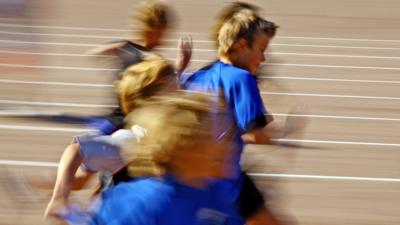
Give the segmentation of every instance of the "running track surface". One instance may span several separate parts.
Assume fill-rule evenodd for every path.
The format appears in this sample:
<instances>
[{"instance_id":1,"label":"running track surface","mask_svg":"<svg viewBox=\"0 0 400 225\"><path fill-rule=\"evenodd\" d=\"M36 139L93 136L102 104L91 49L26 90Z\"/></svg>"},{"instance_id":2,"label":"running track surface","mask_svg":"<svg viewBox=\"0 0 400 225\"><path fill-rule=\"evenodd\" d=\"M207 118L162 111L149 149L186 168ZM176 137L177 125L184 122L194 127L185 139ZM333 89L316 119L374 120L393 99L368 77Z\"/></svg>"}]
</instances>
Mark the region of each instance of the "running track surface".
<instances>
[{"instance_id":1,"label":"running track surface","mask_svg":"<svg viewBox=\"0 0 400 225\"><path fill-rule=\"evenodd\" d=\"M340 224L363 225L400 225L400 77L400 17L397 13L400 3L394 0L382 1L375 0L323 1L312 0L296 1L261 0L256 3L262 7L266 16L280 25L280 29L267 54L268 60L260 75L260 86L267 109L274 113L277 121L284 121L292 106L305 106L307 110L302 116L308 119L308 128L302 136L288 137L288 142L301 144L303 148L292 148L261 146L248 146L244 158L244 167L255 176L259 187L272 197L271 203L279 212L291 215L302 225L327 225ZM100 114L115 104L110 85L112 71L106 65L97 63L85 55L85 51L97 45L131 35L127 20L129 11L137 1L120 0L116 5L108 1L57 0L29 6L25 17L13 15L0 15L0 109L16 108L40 110L50 112L67 112L83 115ZM57 224L57 221L43 221L41 217L49 193L36 188L30 189L21 184L23 173L27 180L44 177L53 172L61 153L72 137L81 127L10 117L0 115L0 141L2 148L0 152L0 224ZM192 35L194 42L194 54L191 68L199 68L217 56L208 34L213 17L224 1L195 1L171 0L179 15L179 22L160 49L160 53L171 60L175 57L177 40L180 35ZM86 201L88 190L72 195L73 201Z\"/></svg>"}]
</instances>

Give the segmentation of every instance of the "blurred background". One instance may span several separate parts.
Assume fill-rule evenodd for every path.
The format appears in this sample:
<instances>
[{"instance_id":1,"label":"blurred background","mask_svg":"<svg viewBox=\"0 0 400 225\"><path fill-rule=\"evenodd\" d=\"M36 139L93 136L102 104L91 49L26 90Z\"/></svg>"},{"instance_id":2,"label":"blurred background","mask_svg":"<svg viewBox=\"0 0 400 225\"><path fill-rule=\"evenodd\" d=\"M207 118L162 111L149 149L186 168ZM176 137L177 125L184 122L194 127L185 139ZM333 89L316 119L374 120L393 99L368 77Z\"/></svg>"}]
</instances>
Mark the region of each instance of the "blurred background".
<instances>
[{"instance_id":1,"label":"blurred background","mask_svg":"<svg viewBox=\"0 0 400 225\"><path fill-rule=\"evenodd\" d=\"M303 114L291 115L308 119L308 126L304 134L287 138L286 142L300 147L247 146L244 166L256 179L257 183L269 198L274 209L297 220L300 225L332 225L336 224L367 225L400 225L400 13L400 0L350 0L344 1L322 0L259 0L251 1L262 8L264 16L278 24L280 28L267 53L267 61L259 76L259 84L267 108L279 122L288 119L287 114L294 107L305 109ZM62 152L73 136L83 130L81 126L34 119L26 116L36 114L72 113L76 115L99 115L114 107L115 103L112 88L113 66L94 59L85 52L94 47L110 41L135 37L135 24L130 24L130 15L139 1L135 0L108 1L104 0L0 0L0 145L0 225L57 224L56 220L43 221L42 215L50 195L49 190L28 185L30 181L53 173ZM177 15L177 22L157 51L167 58L175 60L178 37L189 35L193 38L194 52L190 67L196 70L216 58L215 46L210 37L210 29L215 13L228 1L210 0L195 1L187 0L169 0ZM88 198L90 189L72 194L73 202L85 202Z\"/></svg>"}]
</instances>

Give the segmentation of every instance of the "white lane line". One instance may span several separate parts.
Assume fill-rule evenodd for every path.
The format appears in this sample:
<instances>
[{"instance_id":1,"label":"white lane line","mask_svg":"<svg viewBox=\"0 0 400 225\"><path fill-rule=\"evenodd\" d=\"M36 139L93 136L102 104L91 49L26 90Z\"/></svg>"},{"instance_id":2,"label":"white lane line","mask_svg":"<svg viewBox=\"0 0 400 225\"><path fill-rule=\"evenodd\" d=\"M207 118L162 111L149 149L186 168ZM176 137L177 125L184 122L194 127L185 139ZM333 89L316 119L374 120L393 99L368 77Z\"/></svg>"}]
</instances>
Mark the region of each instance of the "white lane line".
<instances>
[{"instance_id":1,"label":"white lane line","mask_svg":"<svg viewBox=\"0 0 400 225\"><path fill-rule=\"evenodd\" d=\"M44 69L64 70L70 70L89 71L119 71L119 69L105 68L85 67L78 67L62 66L58 66L38 65L34 65L18 64L0 63L0 67L22 68Z\"/></svg>"},{"instance_id":2,"label":"white lane line","mask_svg":"<svg viewBox=\"0 0 400 225\"><path fill-rule=\"evenodd\" d=\"M10 80L0 79L0 83L13 84L24 84L43 85L50 85L65 86L84 87L104 88L110 88L114 86L110 84L96 84L84 83L80 83L60 82L54 82L36 81L16 80Z\"/></svg>"},{"instance_id":3,"label":"white lane line","mask_svg":"<svg viewBox=\"0 0 400 225\"><path fill-rule=\"evenodd\" d=\"M303 117L307 118L328 119L332 119L353 120L365 120L380 121L384 121L399 122L400 118L393 118L375 117L371 117L349 116L328 115L306 114L297 114L277 113L272 113L273 116L292 117ZM60 113L52 112L41 111L23 110L0 110L0 116L25 116L46 115L50 116L55 115L60 115Z\"/></svg>"},{"instance_id":4,"label":"white lane line","mask_svg":"<svg viewBox=\"0 0 400 225\"><path fill-rule=\"evenodd\" d=\"M336 45L320 45L302 44L294 44L276 43L272 43L271 46L281 46L298 47L302 47L321 48L333 48L352 49L360 49L379 50L400 50L400 48L396 47L377 47L359 46L354 46Z\"/></svg>"},{"instance_id":5,"label":"white lane line","mask_svg":"<svg viewBox=\"0 0 400 225\"><path fill-rule=\"evenodd\" d=\"M400 144L396 143L389 143L367 142L344 141L321 140L298 139L272 139L275 141L283 143L295 143L318 144L326 144L353 145L357 145L387 147L400 147ZM46 131L72 132L79 132L90 131L92 130L84 129L68 128L46 127L30 126L8 125L0 125L0 129L6 129L23 130Z\"/></svg>"},{"instance_id":6,"label":"white lane line","mask_svg":"<svg viewBox=\"0 0 400 225\"><path fill-rule=\"evenodd\" d=\"M72 30L95 31L102 31L125 32L130 32L136 30L134 29L121 29L109 28L87 27L66 26L44 25L28 25L22 24L4 23L0 23L1 28L2 27L18 27L33 28L56 29ZM352 38L330 37L315 37L293 36L279 36L278 34L277 38L290 39L300 39L321 40L325 40L348 41L354 41L377 42L400 42L400 40L386 39L368 39ZM209 35L208 33L194 32L181 32L177 31L179 32L174 32L172 33L188 34L205 35Z\"/></svg>"},{"instance_id":7,"label":"white lane line","mask_svg":"<svg viewBox=\"0 0 400 225\"><path fill-rule=\"evenodd\" d=\"M324 78L304 77L300 77L282 76L257 76L257 78L262 79L274 79L293 80L298 80L317 81L324 81L343 82L372 83L392 84L400 84L400 81L382 80L369 80L349 79L342 79Z\"/></svg>"},{"instance_id":8,"label":"white lane line","mask_svg":"<svg viewBox=\"0 0 400 225\"><path fill-rule=\"evenodd\" d=\"M400 60L400 57L381 56L363 55L355 55L335 54L322 54L306 53L302 53L282 52L268 52L270 53L266 53L266 55L282 55L297 56L301 56L320 57L326 57L345 58L356 58L375 59L381 59L396 60Z\"/></svg>"},{"instance_id":9,"label":"white lane line","mask_svg":"<svg viewBox=\"0 0 400 225\"><path fill-rule=\"evenodd\" d=\"M76 133L83 132L92 131L94 130L88 129L74 128L70 128L52 127L32 126L11 125L8 125L0 124L0 129L15 130L23 130L38 131L42 131L61 132L71 132Z\"/></svg>"},{"instance_id":10,"label":"white lane line","mask_svg":"<svg viewBox=\"0 0 400 225\"><path fill-rule=\"evenodd\" d=\"M369 55L370 56L360 55L347 55L325 54L320 54L304 53L300 53L278 52L268 52L264 54L267 55L289 55L304 56L327 57L353 58L357 58L378 59L399 60L400 58L400 57L379 56L375 56ZM34 52L18 51L0 50L0 53L18 54L27 55L40 55L49 56L72 57L98 57L111 58L115 58L115 56L105 55L82 54L60 53L46 53ZM201 49L194 49L192 50L196 52L199 51L212 52L216 52L215 50ZM157 50L170 50L177 51L177 48L157 48Z\"/></svg>"},{"instance_id":11,"label":"white lane line","mask_svg":"<svg viewBox=\"0 0 400 225\"><path fill-rule=\"evenodd\" d=\"M329 176L315 175L293 174L279 174L257 173L249 173L250 176L271 178L272 177L277 178L300 179L328 180L337 180L358 181L381 182L396 182L396 183L400 182L400 179L394 178L387 178L365 177L343 176ZM19 166L42 167L58 168L58 163L52 162L30 161L14 160L0 160L0 165L15 166Z\"/></svg>"},{"instance_id":12,"label":"white lane line","mask_svg":"<svg viewBox=\"0 0 400 225\"><path fill-rule=\"evenodd\" d=\"M258 79L268 79L297 80L316 81L320 81L343 82L366 83L390 84L400 84L400 81L380 80L367 80L345 79L336 79L324 78L302 77L295 77L275 76L258 76ZM41 81L19 80L14 80L0 79L0 83L13 84L24 84L47 85L52 85L69 86L84 87L107 88L113 87L113 85L109 84L94 84L84 83L62 82L51 82Z\"/></svg>"},{"instance_id":13,"label":"white lane line","mask_svg":"<svg viewBox=\"0 0 400 225\"><path fill-rule=\"evenodd\" d=\"M288 93L272 92L268 92L262 91L261 94L266 95L275 95L294 96L313 97L322 97L341 98L346 98L365 99L384 100L400 100L400 97L386 97L378 96L365 96L345 95L341 95L325 94L297 93Z\"/></svg>"},{"instance_id":14,"label":"white lane line","mask_svg":"<svg viewBox=\"0 0 400 225\"><path fill-rule=\"evenodd\" d=\"M328 144L347 145L362 145L384 147L400 147L400 144L396 143L388 143L368 142L362 142L346 141L342 141L322 140L316 140L298 139L275 139L275 141L281 142L286 143L284 142L293 143L297 143L316 144Z\"/></svg>"},{"instance_id":15,"label":"white lane line","mask_svg":"<svg viewBox=\"0 0 400 225\"><path fill-rule=\"evenodd\" d=\"M0 100L0 104L8 104L27 105L47 106L53 106L72 107L91 108L114 108L118 106L116 105L110 105L92 104L72 103L49 102L37 101L30 101L10 100Z\"/></svg>"},{"instance_id":16,"label":"white lane line","mask_svg":"<svg viewBox=\"0 0 400 225\"><path fill-rule=\"evenodd\" d=\"M58 163L50 162L29 161L13 160L0 160L0 165L18 166L23 166L40 167L58 167Z\"/></svg>"},{"instance_id":17,"label":"white lane line","mask_svg":"<svg viewBox=\"0 0 400 225\"><path fill-rule=\"evenodd\" d=\"M73 30L77 30L90 31L88 30L97 31L107 31L124 32L131 31L133 30L125 29L105 28L84 27L68 26L63 26L43 25L32 25L18 24L4 23L0 23L0 26L3 27L14 27L33 28L53 29L60 29Z\"/></svg>"},{"instance_id":18,"label":"white lane line","mask_svg":"<svg viewBox=\"0 0 400 225\"><path fill-rule=\"evenodd\" d=\"M299 67L303 67L326 68L349 69L357 69L380 70L396 70L394 71L400 70L400 67L375 67L359 66L337 65L330 65L308 64L300 64L280 63L264 63L261 65L272 66L280 66ZM95 71L117 71L120 69L104 68L82 67L59 66L37 65L14 64L4 63L0 63L0 67L26 68L46 69L67 70L72 70ZM212 62L212 60L199 60L193 59L192 62ZM172 59L166 58L170 60Z\"/></svg>"},{"instance_id":19,"label":"white lane line","mask_svg":"<svg viewBox=\"0 0 400 225\"><path fill-rule=\"evenodd\" d=\"M0 31L0 34L20 35L31 36L52 36L57 37L82 38L97 39L118 40L125 39L129 39L132 37L126 36L114 36L94 35L74 34L70 34L50 33L36 33L22 32L4 31ZM209 40L205 40L193 39L192 42L197 43L209 43L214 41ZM164 39L161 41L166 42L177 42L180 40L178 39Z\"/></svg>"},{"instance_id":20,"label":"white lane line","mask_svg":"<svg viewBox=\"0 0 400 225\"><path fill-rule=\"evenodd\" d=\"M4 31L0 31L0 34L20 35L39 36L47 36L62 37L66 37L85 38L106 39L125 39L130 38L127 36L114 36L94 35L74 34L70 34L50 33L38 33L24 32Z\"/></svg>"},{"instance_id":21,"label":"white lane line","mask_svg":"<svg viewBox=\"0 0 400 225\"><path fill-rule=\"evenodd\" d=\"M358 46L354 46L332 45L321 45L299 44L294 44L276 43L272 43L271 46L279 46L300 47L323 48L330 48L353 49L359 49L382 50L400 50L400 48L394 47L378 47ZM88 47L95 47L100 46L100 44L78 43L56 42L48 42L26 41L21 41L4 39L0 39L0 42L4 43L17 44L21 44L44 45L56 45L65 46ZM168 40L164 40L162 41L176 42L179 40L177 39L172 39ZM209 42L211 41L201 40L193 40L193 42ZM204 51L213 51L215 50L206 49L201 50ZM167 50L170 48L159 48L162 49Z\"/></svg>"},{"instance_id":22,"label":"white lane line","mask_svg":"<svg viewBox=\"0 0 400 225\"><path fill-rule=\"evenodd\" d=\"M400 179L394 178L386 178L366 177L342 176L330 176L314 175L294 174L277 174L257 173L249 173L248 175L257 177L276 178L300 179L307 179L328 180L335 180L354 181L358 181L379 182L389 182L400 183Z\"/></svg>"},{"instance_id":23,"label":"white lane line","mask_svg":"<svg viewBox=\"0 0 400 225\"><path fill-rule=\"evenodd\" d=\"M354 41L373 42L396 42L400 43L400 40L386 39L366 39L348 38L340 38L322 37L313 37L295 36L277 36L278 38L287 39L296 39L315 40L327 40L346 41Z\"/></svg>"},{"instance_id":24,"label":"white lane line","mask_svg":"<svg viewBox=\"0 0 400 225\"><path fill-rule=\"evenodd\" d=\"M118 106L116 105L110 105L94 104L72 103L47 102L39 101L32 101L10 100L4 100L0 99L0 104L8 104L27 105L50 106L76 107L89 108L114 108ZM316 97L321 97L344 98L366 99L383 100L400 100L400 98L398 97L390 97L368 96L363 96L341 95L337 95L319 94L297 93L288 93L266 92L261 92L261 94L266 95L276 95L293 96Z\"/></svg>"},{"instance_id":25,"label":"white lane line","mask_svg":"<svg viewBox=\"0 0 400 225\"><path fill-rule=\"evenodd\" d=\"M76 43L58 42L46 42L28 41L9 40L1 40L0 38L0 43L15 44L20 44L39 45L48 45L65 46L84 47L97 47L102 46L101 44L97 44L81 43Z\"/></svg>"},{"instance_id":26,"label":"white lane line","mask_svg":"<svg viewBox=\"0 0 400 225\"><path fill-rule=\"evenodd\" d=\"M67 26L63 26L43 25L32 25L18 24L4 23L0 23L1 28L2 27L16 27L33 28L52 29L76 30L91 31L102 31L121 32L130 32L138 30L136 29L126 29L106 28L86 27ZM186 32L174 31L170 33L174 33L190 35L190 34L197 35L204 35L204 33L192 32Z\"/></svg>"},{"instance_id":27,"label":"white lane line","mask_svg":"<svg viewBox=\"0 0 400 225\"><path fill-rule=\"evenodd\" d=\"M340 65L331 65L311 64L301 64L283 63L263 63L263 65L274 66L280 66L299 67L306 67L325 68L332 68L351 69L361 69L380 70L400 70L400 67L378 67L364 66L360 66Z\"/></svg>"},{"instance_id":28,"label":"white lane line","mask_svg":"<svg viewBox=\"0 0 400 225\"><path fill-rule=\"evenodd\" d=\"M400 121L400 118L392 118L372 117L368 117L348 116L343 116L329 115L325 115L305 114L296 114L276 113L272 113L273 116L279 116L302 117L311 118L330 119L336 119L355 120L366 120L385 121Z\"/></svg>"},{"instance_id":29,"label":"white lane line","mask_svg":"<svg viewBox=\"0 0 400 225\"><path fill-rule=\"evenodd\" d=\"M343 176L330 176L314 175L292 174L278 174L258 173L249 173L250 176L261 177L289 178L292 179L302 179L333 180L337 180L360 181L383 182L400 182L400 179L394 178L385 178L365 177ZM13 160L0 160L0 165L19 166L43 167L54 167L54 168L58 167L58 163L52 162L29 161Z\"/></svg>"},{"instance_id":30,"label":"white lane line","mask_svg":"<svg viewBox=\"0 0 400 225\"><path fill-rule=\"evenodd\" d=\"M40 52L36 52L18 51L0 50L0 53L16 54L23 55L37 55L48 56L52 56L71 57L93 57L112 58L116 58L116 56L108 55L101 55L85 54L81 54L63 53L54 53L44 52L46 53Z\"/></svg>"}]
</instances>

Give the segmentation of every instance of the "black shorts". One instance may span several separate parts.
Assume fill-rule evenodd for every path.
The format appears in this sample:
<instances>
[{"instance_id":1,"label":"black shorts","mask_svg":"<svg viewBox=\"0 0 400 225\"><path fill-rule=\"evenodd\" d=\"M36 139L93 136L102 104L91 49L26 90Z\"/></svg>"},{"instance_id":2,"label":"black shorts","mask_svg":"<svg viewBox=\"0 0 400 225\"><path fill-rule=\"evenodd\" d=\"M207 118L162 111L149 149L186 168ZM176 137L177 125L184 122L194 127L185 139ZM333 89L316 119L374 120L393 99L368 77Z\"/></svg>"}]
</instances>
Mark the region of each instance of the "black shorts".
<instances>
[{"instance_id":1,"label":"black shorts","mask_svg":"<svg viewBox=\"0 0 400 225\"><path fill-rule=\"evenodd\" d=\"M248 218L265 206L265 200L263 194L259 191L254 183L248 175L244 172L242 172L243 180L242 187L238 200L239 211L241 216L246 219Z\"/></svg>"}]
</instances>

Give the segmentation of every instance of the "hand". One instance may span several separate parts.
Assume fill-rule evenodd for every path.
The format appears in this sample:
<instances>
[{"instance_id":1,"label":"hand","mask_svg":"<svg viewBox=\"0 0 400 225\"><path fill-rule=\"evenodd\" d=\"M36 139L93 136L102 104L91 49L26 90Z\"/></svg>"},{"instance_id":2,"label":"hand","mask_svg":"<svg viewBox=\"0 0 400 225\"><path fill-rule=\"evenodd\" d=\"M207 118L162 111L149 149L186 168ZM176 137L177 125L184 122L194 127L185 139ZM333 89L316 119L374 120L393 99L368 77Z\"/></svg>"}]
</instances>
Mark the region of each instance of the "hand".
<instances>
[{"instance_id":1,"label":"hand","mask_svg":"<svg viewBox=\"0 0 400 225\"><path fill-rule=\"evenodd\" d=\"M306 111L305 107L294 107L289 113L287 117L286 122L284 125L283 130L283 137L289 136L290 135L301 136L307 124L307 120L305 116L305 111Z\"/></svg>"},{"instance_id":2,"label":"hand","mask_svg":"<svg viewBox=\"0 0 400 225\"><path fill-rule=\"evenodd\" d=\"M62 199L56 199L52 198L48 204L45 211L44 216L45 218L56 217L56 218L60 218L68 212L68 205L66 200Z\"/></svg>"},{"instance_id":3,"label":"hand","mask_svg":"<svg viewBox=\"0 0 400 225\"><path fill-rule=\"evenodd\" d=\"M189 63L192 55L192 49L193 45L192 42L192 38L189 36L184 37L180 38L178 45L178 49L177 56L176 66L178 73L179 74L183 72Z\"/></svg>"}]
</instances>

